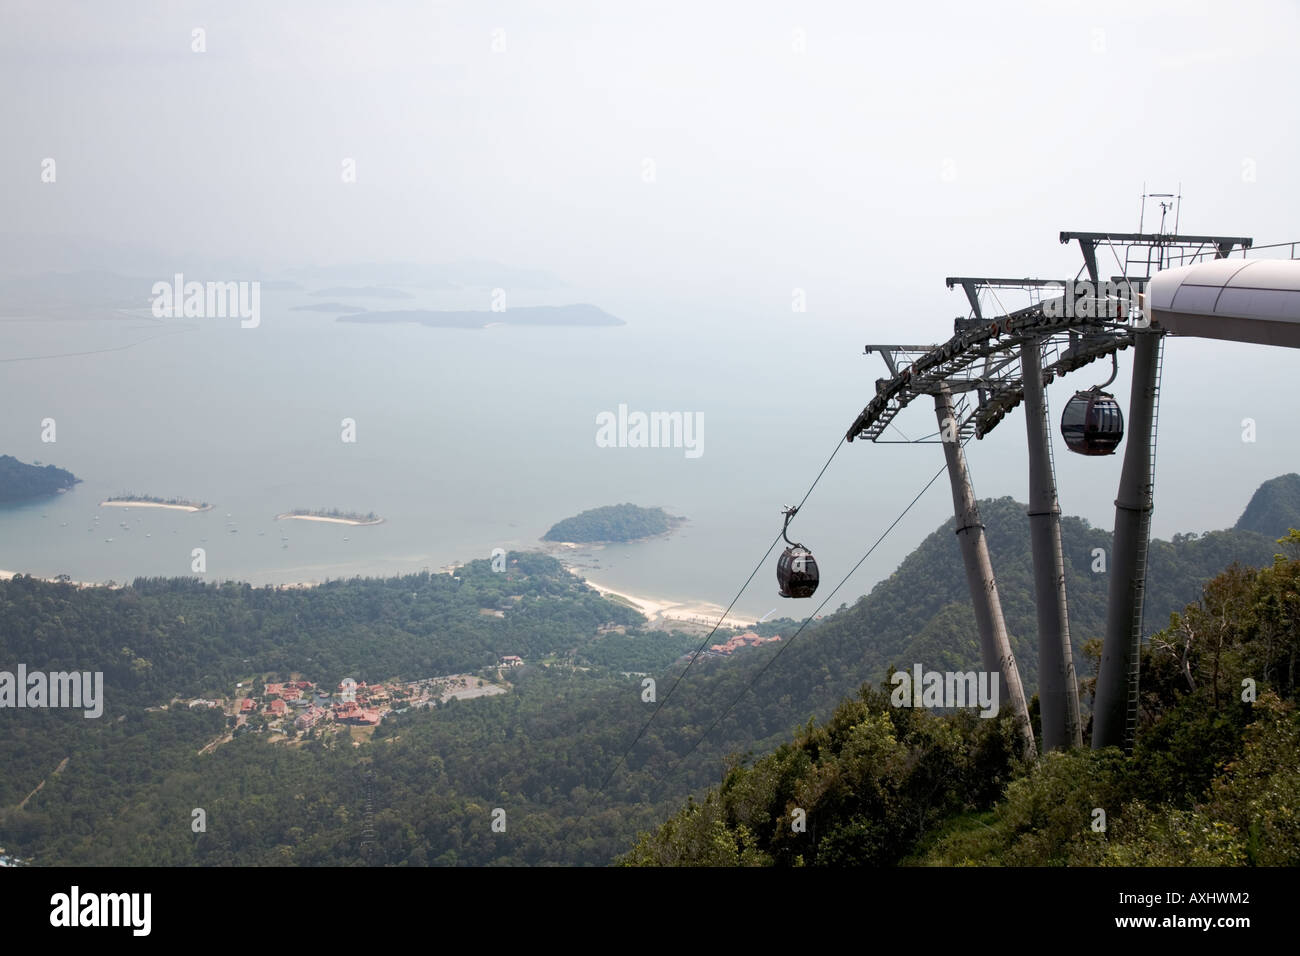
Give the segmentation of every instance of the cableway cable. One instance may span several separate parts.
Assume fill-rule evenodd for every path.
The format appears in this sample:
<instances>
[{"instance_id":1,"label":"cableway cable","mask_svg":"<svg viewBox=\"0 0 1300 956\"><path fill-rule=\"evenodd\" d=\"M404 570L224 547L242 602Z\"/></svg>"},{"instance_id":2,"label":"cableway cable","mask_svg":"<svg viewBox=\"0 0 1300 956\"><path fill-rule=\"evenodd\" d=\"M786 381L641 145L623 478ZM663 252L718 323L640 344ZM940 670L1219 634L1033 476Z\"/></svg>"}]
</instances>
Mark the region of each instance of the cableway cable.
<instances>
[{"instance_id":1,"label":"cableway cable","mask_svg":"<svg viewBox=\"0 0 1300 956\"><path fill-rule=\"evenodd\" d=\"M774 539L756 566L699 647L691 656L686 666L670 687L668 693L659 700L655 708L589 802L583 814L585 816L596 796L602 793L649 728L660 711L666 704L691 668L700 657L716 631L724 622L757 573L763 568L773 550L784 536L784 530ZM803 497L795 507L796 511L801 509L842 447L846 444L845 436L841 436L832 452Z\"/></svg>"},{"instance_id":2,"label":"cableway cable","mask_svg":"<svg viewBox=\"0 0 1300 956\"><path fill-rule=\"evenodd\" d=\"M820 605L804 621L787 642L783 642L781 646L736 696L727 707L696 740L690 749L677 762L678 768L687 760L714 729L731 711L744 695L750 691L755 683L794 641L804 629L826 605L837 592L870 556L924 495L939 477L947 471L946 463L925 485L841 580L827 595Z\"/></svg>"}]
</instances>

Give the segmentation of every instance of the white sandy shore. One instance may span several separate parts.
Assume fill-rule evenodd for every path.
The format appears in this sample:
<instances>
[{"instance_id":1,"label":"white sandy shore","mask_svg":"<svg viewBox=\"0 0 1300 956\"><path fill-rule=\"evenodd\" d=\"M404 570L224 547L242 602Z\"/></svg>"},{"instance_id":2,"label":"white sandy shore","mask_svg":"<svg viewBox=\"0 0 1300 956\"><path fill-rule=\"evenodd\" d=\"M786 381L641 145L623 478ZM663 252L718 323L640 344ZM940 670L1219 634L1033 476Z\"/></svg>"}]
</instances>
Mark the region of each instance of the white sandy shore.
<instances>
[{"instance_id":1,"label":"white sandy shore","mask_svg":"<svg viewBox=\"0 0 1300 956\"><path fill-rule=\"evenodd\" d=\"M129 500L105 500L100 502L100 507L131 507L158 508L191 512L200 512L212 510L212 505L207 506L170 504L149 501Z\"/></svg>"},{"instance_id":2,"label":"white sandy shore","mask_svg":"<svg viewBox=\"0 0 1300 956\"><path fill-rule=\"evenodd\" d=\"M276 515L277 520L293 519L345 524L345 525L362 526L378 525L384 522L384 518L378 518L372 521L313 515L286 514Z\"/></svg>"},{"instance_id":3,"label":"white sandy shore","mask_svg":"<svg viewBox=\"0 0 1300 956\"><path fill-rule=\"evenodd\" d=\"M655 599L631 594L602 585L584 576L579 569L566 565L567 570L586 581L588 585L603 595L616 596L632 604L652 622L675 621L713 626L726 611L722 606L707 602L693 601L679 602L666 599ZM758 622L749 618L741 618L731 613L723 622L722 627L752 627Z\"/></svg>"}]
</instances>

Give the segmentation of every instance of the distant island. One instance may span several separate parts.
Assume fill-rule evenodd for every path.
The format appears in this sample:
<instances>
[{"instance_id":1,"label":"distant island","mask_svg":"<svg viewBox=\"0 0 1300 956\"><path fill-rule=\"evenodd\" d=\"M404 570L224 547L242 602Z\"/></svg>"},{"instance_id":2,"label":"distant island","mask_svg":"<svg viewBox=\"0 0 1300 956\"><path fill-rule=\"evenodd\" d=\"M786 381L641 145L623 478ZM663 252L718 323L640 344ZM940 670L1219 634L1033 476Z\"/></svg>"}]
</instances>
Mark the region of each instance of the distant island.
<instances>
[{"instance_id":1,"label":"distant island","mask_svg":"<svg viewBox=\"0 0 1300 956\"><path fill-rule=\"evenodd\" d=\"M628 503L591 509L558 522L549 529L541 540L553 542L594 543L616 543L629 542L670 532L687 519L667 514L661 507L645 508Z\"/></svg>"},{"instance_id":2,"label":"distant island","mask_svg":"<svg viewBox=\"0 0 1300 956\"><path fill-rule=\"evenodd\" d=\"M166 498L148 495L130 494L125 493L112 496L101 501L101 506L144 507L152 507L193 512L204 512L212 509L213 505L205 501L197 502L175 497Z\"/></svg>"},{"instance_id":3,"label":"distant island","mask_svg":"<svg viewBox=\"0 0 1300 956\"><path fill-rule=\"evenodd\" d=\"M481 329L493 325L550 326L620 326L627 323L591 304L573 304L562 306L534 306L509 308L499 312L484 310L474 311L402 310L374 311L363 314L342 316L336 321L364 323L415 323L431 327Z\"/></svg>"},{"instance_id":4,"label":"distant island","mask_svg":"<svg viewBox=\"0 0 1300 956\"><path fill-rule=\"evenodd\" d=\"M399 289L378 286L348 287L344 286L328 288L309 293L314 296L325 297L347 297L351 296L362 297L400 299L415 298L412 294Z\"/></svg>"},{"instance_id":5,"label":"distant island","mask_svg":"<svg viewBox=\"0 0 1300 956\"><path fill-rule=\"evenodd\" d=\"M363 307L355 305L336 302L312 303L293 307L290 311L309 311L327 313L358 313L368 311Z\"/></svg>"},{"instance_id":6,"label":"distant island","mask_svg":"<svg viewBox=\"0 0 1300 956\"><path fill-rule=\"evenodd\" d=\"M0 459L0 503L17 502L64 492L81 480L69 471L51 465L27 464L9 455L2 455Z\"/></svg>"},{"instance_id":7,"label":"distant island","mask_svg":"<svg viewBox=\"0 0 1300 956\"><path fill-rule=\"evenodd\" d=\"M338 509L319 509L315 510L301 509L297 509L277 516L277 520L290 519L310 520L355 525L377 525L383 523L385 519L376 515L373 511L363 514L355 512L345 512Z\"/></svg>"}]
</instances>

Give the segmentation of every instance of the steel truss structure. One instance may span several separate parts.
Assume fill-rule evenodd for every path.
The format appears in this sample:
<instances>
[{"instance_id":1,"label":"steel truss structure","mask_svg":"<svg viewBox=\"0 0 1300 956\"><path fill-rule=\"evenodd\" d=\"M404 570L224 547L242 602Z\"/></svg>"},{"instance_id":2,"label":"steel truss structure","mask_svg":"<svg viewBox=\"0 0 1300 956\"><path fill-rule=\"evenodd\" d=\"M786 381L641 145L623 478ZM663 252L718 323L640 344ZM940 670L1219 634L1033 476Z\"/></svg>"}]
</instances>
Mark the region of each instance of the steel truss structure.
<instances>
[{"instance_id":1,"label":"steel truss structure","mask_svg":"<svg viewBox=\"0 0 1300 956\"><path fill-rule=\"evenodd\" d=\"M848 428L846 439L892 444L886 433L900 412L921 395L934 400L940 432L915 441L944 443L953 495L956 524L978 626L985 669L999 672L1029 755L1036 751L1027 705L1009 642L963 448L970 439L982 439L1019 405L1025 402L1030 469L1030 523L1035 573L1043 746L1053 750L1082 745L1082 731L1068 617L1059 517L1045 388L1057 378L1131 347L1135 354L1127 442L1118 496L1104 648L1094 710L1093 747L1132 746L1137 720L1139 651L1154 478L1154 455L1163 333L1145 323L1137 297L1155 272L1246 252L1254 243L1249 237L1150 233L1060 232L1061 244L1077 242L1084 262L1074 279L949 277L946 285L963 290L971 307L968 316L956 319L951 339L931 346L886 344L866 345L864 354L879 353L889 374L876 381L876 394ZM1031 304L1015 311L1003 308L1000 294L1027 293ZM1116 270L1103 278L1101 267L1113 260Z\"/></svg>"}]
</instances>

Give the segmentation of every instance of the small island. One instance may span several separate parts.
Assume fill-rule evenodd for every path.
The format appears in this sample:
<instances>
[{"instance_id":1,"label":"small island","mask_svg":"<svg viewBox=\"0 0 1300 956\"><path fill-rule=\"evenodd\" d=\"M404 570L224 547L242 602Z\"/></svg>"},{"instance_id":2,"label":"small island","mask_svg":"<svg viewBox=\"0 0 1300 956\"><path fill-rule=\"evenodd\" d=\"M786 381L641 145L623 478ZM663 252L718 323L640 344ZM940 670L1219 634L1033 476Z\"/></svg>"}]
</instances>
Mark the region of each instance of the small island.
<instances>
[{"instance_id":1,"label":"small island","mask_svg":"<svg viewBox=\"0 0 1300 956\"><path fill-rule=\"evenodd\" d=\"M155 496L124 493L112 496L100 502L101 506L138 507L151 507L192 512L203 512L212 510L213 505L205 501L197 502L176 497L164 498Z\"/></svg>"},{"instance_id":2,"label":"small island","mask_svg":"<svg viewBox=\"0 0 1300 956\"><path fill-rule=\"evenodd\" d=\"M293 519L319 521L359 526L377 525L383 523L385 519L377 515L372 511L364 514L353 512L346 512L336 509L320 509L314 510L297 509L276 516L277 520Z\"/></svg>"},{"instance_id":3,"label":"small island","mask_svg":"<svg viewBox=\"0 0 1300 956\"><path fill-rule=\"evenodd\" d=\"M51 465L27 464L9 455L2 455L0 459L0 503L18 502L65 492L81 480L69 471Z\"/></svg>"},{"instance_id":4,"label":"small island","mask_svg":"<svg viewBox=\"0 0 1300 956\"><path fill-rule=\"evenodd\" d=\"M316 303L297 306L290 311L307 311L327 313L342 313L357 314L366 312L366 308L353 304L347 304L336 302Z\"/></svg>"},{"instance_id":5,"label":"small island","mask_svg":"<svg viewBox=\"0 0 1300 956\"><path fill-rule=\"evenodd\" d=\"M533 327L554 326L623 326L626 322L591 304L572 304L563 306L538 306L512 307L499 312L483 310L392 310L368 312L342 316L335 320L341 322L373 324L386 323L415 323L430 327L472 329L483 329L493 326L509 325Z\"/></svg>"},{"instance_id":6,"label":"small island","mask_svg":"<svg viewBox=\"0 0 1300 956\"><path fill-rule=\"evenodd\" d=\"M687 519L683 517L669 515L661 507L645 508L628 503L588 510L554 524L542 537L542 541L586 544L597 543L624 543L668 533Z\"/></svg>"},{"instance_id":7,"label":"small island","mask_svg":"<svg viewBox=\"0 0 1300 956\"><path fill-rule=\"evenodd\" d=\"M376 286L366 286L362 287L333 287L315 291L309 294L314 296L338 298L343 297L363 297L397 299L406 299L415 298L412 294L400 289Z\"/></svg>"}]
</instances>

